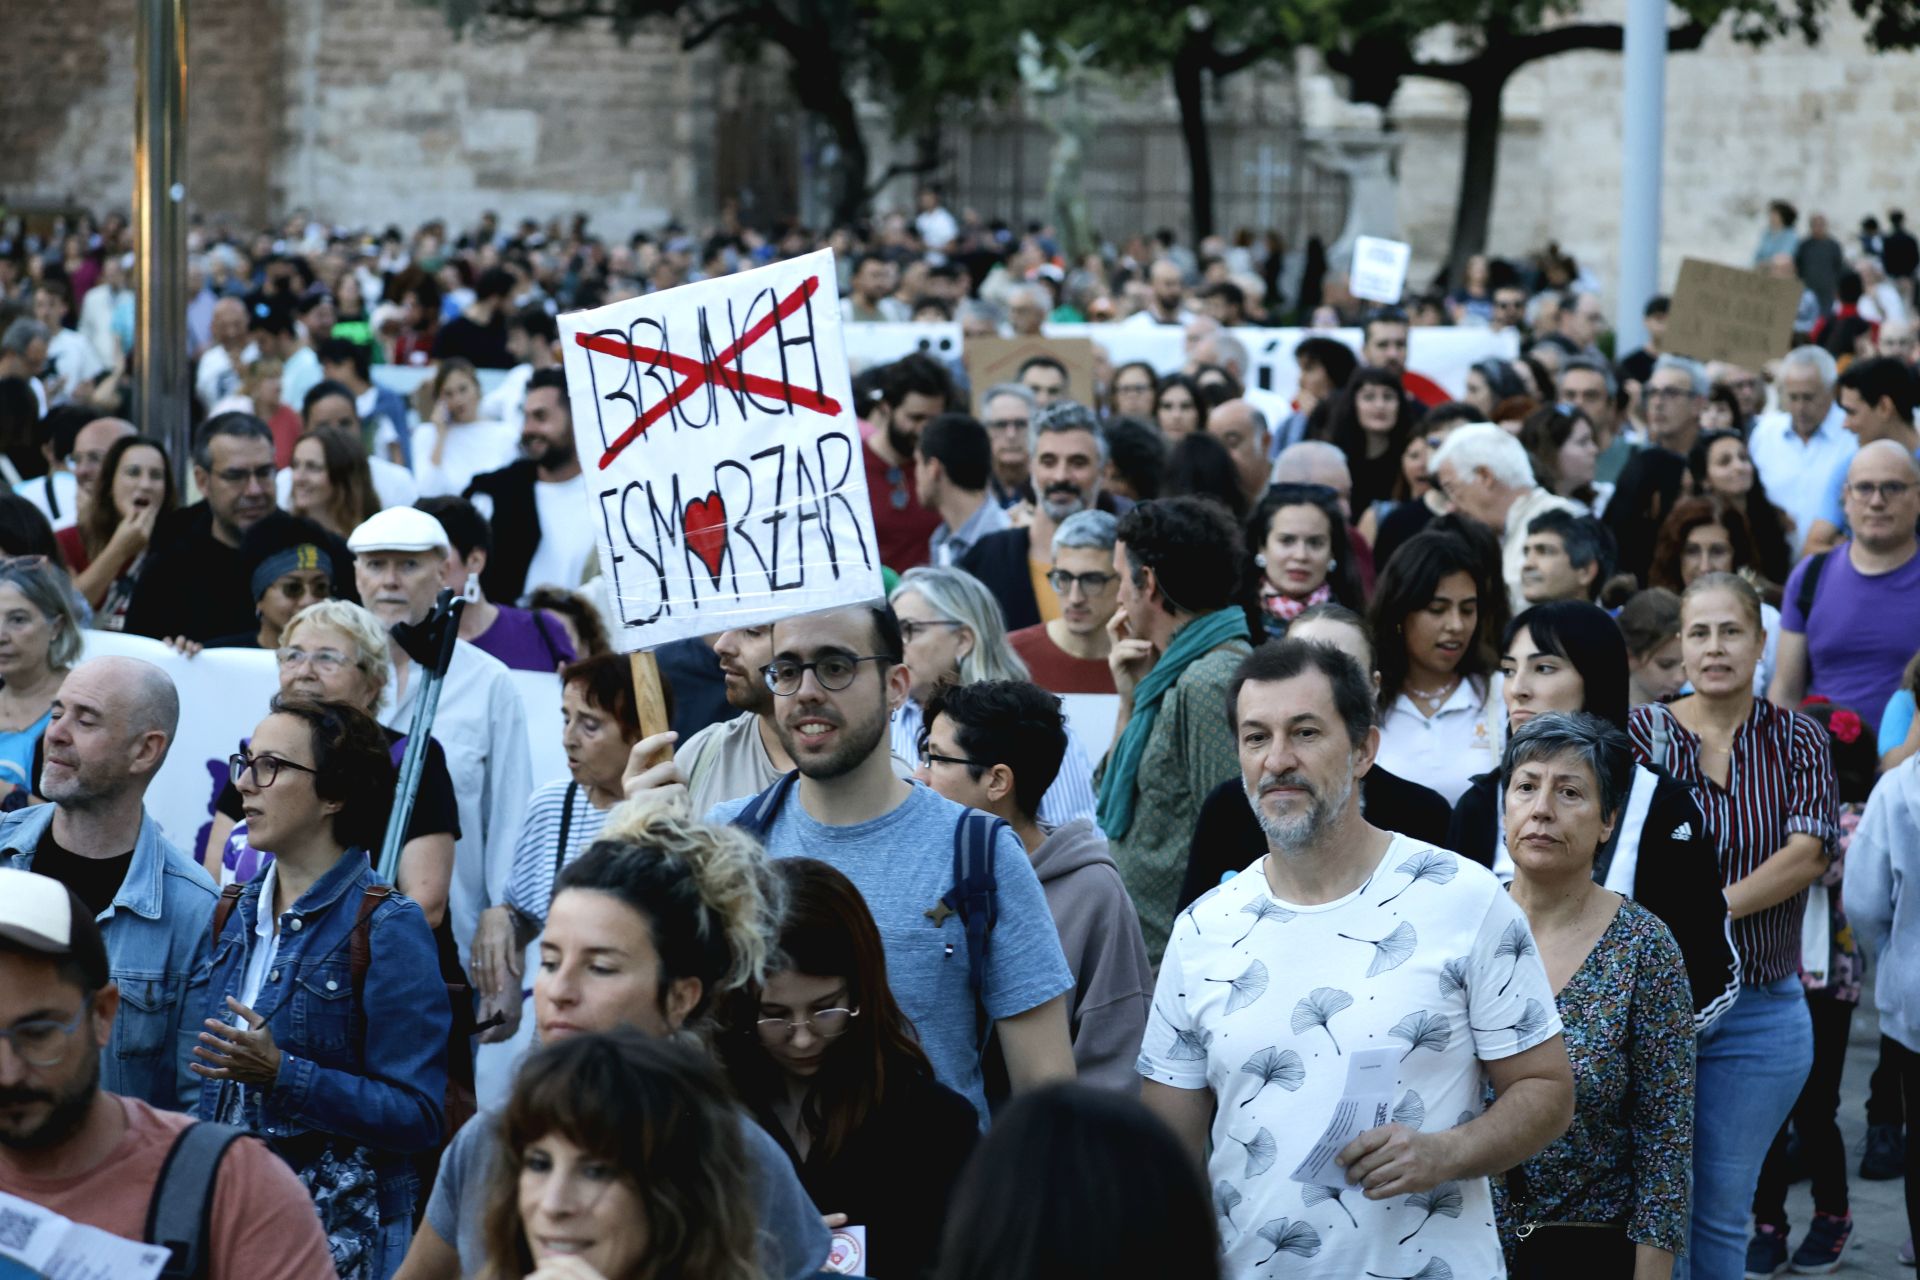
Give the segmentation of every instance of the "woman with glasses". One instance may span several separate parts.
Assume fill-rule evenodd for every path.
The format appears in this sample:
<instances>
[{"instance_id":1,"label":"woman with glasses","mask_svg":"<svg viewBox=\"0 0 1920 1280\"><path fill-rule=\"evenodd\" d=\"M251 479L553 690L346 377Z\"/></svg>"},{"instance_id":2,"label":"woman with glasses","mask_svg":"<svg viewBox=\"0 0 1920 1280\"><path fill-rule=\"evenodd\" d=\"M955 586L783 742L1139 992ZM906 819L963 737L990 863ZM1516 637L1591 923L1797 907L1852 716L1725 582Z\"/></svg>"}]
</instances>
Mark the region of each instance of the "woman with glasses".
<instances>
[{"instance_id":1,"label":"woman with glasses","mask_svg":"<svg viewBox=\"0 0 1920 1280\"><path fill-rule=\"evenodd\" d=\"M175 510L176 498L168 455L157 441L130 435L110 445L100 465L94 499L81 523L60 535L76 590L94 610L96 628L121 631L157 522Z\"/></svg>"},{"instance_id":2,"label":"woman with glasses","mask_svg":"<svg viewBox=\"0 0 1920 1280\"><path fill-rule=\"evenodd\" d=\"M389 635L374 616L358 605L331 600L309 606L294 617L283 633L277 654L281 695L345 703L373 716L380 706L390 674ZM453 787L441 746L430 739L415 803L405 835L398 872L398 889L419 905L430 925L438 929L444 922L459 822ZM244 795L230 783L217 798L201 862L220 885L251 882L269 865L278 850L260 842L245 821ZM384 729L391 759L397 763L405 748L406 736Z\"/></svg>"},{"instance_id":3,"label":"woman with glasses","mask_svg":"<svg viewBox=\"0 0 1920 1280\"><path fill-rule=\"evenodd\" d=\"M907 570L889 598L900 623L905 662L913 677L908 699L892 717L891 751L900 760L919 761L922 708L939 686L989 680L1029 680L1029 670L1009 644L999 605L981 581L960 569L923 567ZM1069 726L1067 752L1056 780L1043 797L1038 820L1051 827L1094 814L1093 770L1086 749Z\"/></svg>"},{"instance_id":4,"label":"woman with glasses","mask_svg":"<svg viewBox=\"0 0 1920 1280\"><path fill-rule=\"evenodd\" d=\"M1311 606L1331 602L1355 609L1365 607L1364 595L1350 555L1346 519L1332 490L1323 486L1281 483L1270 486L1248 522L1247 543L1255 550L1253 561L1259 599L1259 619L1268 638L1281 638L1291 621Z\"/></svg>"},{"instance_id":5,"label":"woman with glasses","mask_svg":"<svg viewBox=\"0 0 1920 1280\"><path fill-rule=\"evenodd\" d=\"M248 528L240 540L239 559L255 601L257 626L251 631L208 639L203 647L277 649L285 626L306 606L332 598L336 588L336 564L346 560L339 545L322 527L307 519L276 511Z\"/></svg>"},{"instance_id":6,"label":"woman with glasses","mask_svg":"<svg viewBox=\"0 0 1920 1280\"><path fill-rule=\"evenodd\" d=\"M51 719L51 705L81 651L80 626L65 577L53 563L40 557L17 557L0 561L0 812L19 809L32 801L35 750Z\"/></svg>"},{"instance_id":7,"label":"woman with glasses","mask_svg":"<svg viewBox=\"0 0 1920 1280\"><path fill-rule=\"evenodd\" d=\"M452 1016L431 930L418 906L380 881L368 858L384 835L395 784L387 740L371 716L349 704L282 696L230 764L254 838L275 851L275 861L218 910L204 1021L190 1067L204 1081L195 1112L200 1119L235 1125L262 1137L294 1170L315 1201L339 1275L350 1280L384 1280L398 1269L412 1235L419 1185L412 1159L436 1148L444 1136L448 1038Z\"/></svg>"},{"instance_id":8,"label":"woman with glasses","mask_svg":"<svg viewBox=\"0 0 1920 1280\"><path fill-rule=\"evenodd\" d=\"M1157 376L1151 364L1144 361L1132 361L1115 368L1110 388L1109 416L1115 418L1124 417L1144 420L1153 418L1158 384Z\"/></svg>"},{"instance_id":9,"label":"woman with glasses","mask_svg":"<svg viewBox=\"0 0 1920 1280\"><path fill-rule=\"evenodd\" d=\"M740 1100L787 1152L806 1191L822 1212L866 1230L869 1275L923 1276L931 1267L952 1188L978 1138L978 1117L968 1100L937 1082L913 1028L889 991L883 943L868 908L851 882L831 865L809 858L790 858L773 864L787 896L776 948L783 966L734 996L726 1012L722 1050Z\"/></svg>"}]
</instances>

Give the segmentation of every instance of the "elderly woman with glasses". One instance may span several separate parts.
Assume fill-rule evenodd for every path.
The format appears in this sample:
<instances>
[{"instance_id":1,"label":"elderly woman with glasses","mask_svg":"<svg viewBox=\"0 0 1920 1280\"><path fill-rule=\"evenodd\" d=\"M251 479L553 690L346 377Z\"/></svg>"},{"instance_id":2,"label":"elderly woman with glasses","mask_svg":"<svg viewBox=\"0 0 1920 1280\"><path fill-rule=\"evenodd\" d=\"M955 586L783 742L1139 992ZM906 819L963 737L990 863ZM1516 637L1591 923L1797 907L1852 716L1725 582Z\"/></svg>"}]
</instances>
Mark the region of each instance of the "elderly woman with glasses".
<instances>
[{"instance_id":1,"label":"elderly woman with glasses","mask_svg":"<svg viewBox=\"0 0 1920 1280\"><path fill-rule=\"evenodd\" d=\"M1551 984L1575 1081L1576 1114L1565 1135L1494 1182L1496 1213L1513 1275L1518 1278L1586 1274L1666 1280L1687 1240L1694 1068L1692 999L1681 954L1668 928L1647 909L1594 881L1594 858L1623 813L1634 770L1633 748L1620 729L1592 714L1553 712L1532 717L1513 732L1502 760L1505 837L1513 862L1512 898L1523 910ZM1544 1017L1536 1002L1514 997L1488 1016L1496 1026Z\"/></svg>"},{"instance_id":2,"label":"elderly woman with glasses","mask_svg":"<svg viewBox=\"0 0 1920 1280\"><path fill-rule=\"evenodd\" d=\"M341 601L322 601L297 613L282 633L277 653L281 693L349 704L370 715L377 713L391 669L387 632L363 607ZM445 918L455 842L459 833L457 805L442 748L430 740L419 789L402 846L397 887L422 908L430 926L439 927ZM202 863L220 884L249 883L271 862L277 850L257 842L245 823L244 800L238 785L230 784L220 794L202 852ZM406 736L383 729L395 762L405 749Z\"/></svg>"},{"instance_id":3,"label":"elderly woman with glasses","mask_svg":"<svg viewBox=\"0 0 1920 1280\"><path fill-rule=\"evenodd\" d=\"M395 778L387 740L374 718L353 705L282 695L230 766L253 836L277 855L266 870L218 904L203 1027L190 1067L204 1081L195 1114L256 1133L289 1164L313 1197L339 1274L352 1280L384 1280L398 1269L412 1235L420 1184L412 1162L444 1137L450 1007L429 926L418 906L380 881L369 860L387 825Z\"/></svg>"},{"instance_id":4,"label":"elderly woman with glasses","mask_svg":"<svg viewBox=\"0 0 1920 1280\"><path fill-rule=\"evenodd\" d=\"M891 735L893 755L907 761L919 761L922 708L939 686L989 680L1028 680L1030 670L1010 646L998 602L981 582L961 569L921 567L907 570L889 598L901 626L905 663L913 677L908 700L893 717ZM1095 813L1092 767L1085 748L1069 726L1067 751L1059 775L1043 797L1038 818L1044 825L1057 826Z\"/></svg>"},{"instance_id":5,"label":"elderly woman with glasses","mask_svg":"<svg viewBox=\"0 0 1920 1280\"><path fill-rule=\"evenodd\" d=\"M906 1277L925 1275L930 1268L952 1188L979 1135L977 1113L963 1097L937 1082L912 1026L889 989L884 946L872 916L854 885L838 869L811 858L787 858L772 864L786 894L776 947L781 967L736 994L726 1009L720 1046L739 1099L787 1153L807 1193L820 1210L866 1230L869 1274Z\"/></svg>"},{"instance_id":6,"label":"elderly woman with glasses","mask_svg":"<svg viewBox=\"0 0 1920 1280\"><path fill-rule=\"evenodd\" d=\"M65 577L56 565L40 556L0 559L0 812L25 807L34 788L34 752L51 718L51 706L81 650L80 626Z\"/></svg>"}]
</instances>

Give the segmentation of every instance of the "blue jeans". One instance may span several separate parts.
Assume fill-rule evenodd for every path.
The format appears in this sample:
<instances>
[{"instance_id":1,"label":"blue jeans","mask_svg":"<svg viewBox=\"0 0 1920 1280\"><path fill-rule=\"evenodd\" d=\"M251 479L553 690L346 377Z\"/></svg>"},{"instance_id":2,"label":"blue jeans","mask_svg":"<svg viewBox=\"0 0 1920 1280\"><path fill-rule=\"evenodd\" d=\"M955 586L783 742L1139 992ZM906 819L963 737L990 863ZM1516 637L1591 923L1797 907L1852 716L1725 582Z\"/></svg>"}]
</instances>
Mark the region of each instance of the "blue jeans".
<instances>
[{"instance_id":1,"label":"blue jeans","mask_svg":"<svg viewBox=\"0 0 1920 1280\"><path fill-rule=\"evenodd\" d=\"M1742 1280L1751 1206L1761 1167L1773 1137L1788 1116L1810 1072L1813 1055L1812 1027L1800 978L1794 974L1767 985L1743 989L1730 1009L1698 1040L1691 1229L1688 1254L1682 1261L1686 1280Z\"/></svg>"}]
</instances>

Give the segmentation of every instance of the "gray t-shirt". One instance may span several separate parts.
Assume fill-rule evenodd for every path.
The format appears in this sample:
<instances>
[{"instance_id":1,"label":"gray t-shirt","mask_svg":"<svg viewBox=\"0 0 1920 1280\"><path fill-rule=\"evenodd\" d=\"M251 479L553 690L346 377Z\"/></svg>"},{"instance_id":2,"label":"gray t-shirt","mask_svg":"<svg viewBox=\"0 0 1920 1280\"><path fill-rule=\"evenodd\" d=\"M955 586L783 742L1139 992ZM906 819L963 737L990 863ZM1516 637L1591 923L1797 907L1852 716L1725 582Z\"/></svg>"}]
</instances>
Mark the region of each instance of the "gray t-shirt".
<instances>
[{"instance_id":1,"label":"gray t-shirt","mask_svg":"<svg viewBox=\"0 0 1920 1280\"><path fill-rule=\"evenodd\" d=\"M984 1120L987 1114L976 1034L976 1003L969 984L969 960L965 926L955 912L931 914L954 883L952 854L955 828L965 809L916 781L904 802L878 819L849 826L827 826L806 813L797 787L787 795L768 834L766 846L772 857L814 856L843 872L861 892L882 937L891 990L914 1025L939 1081L970 1099ZM988 1017L998 1021L1030 1010L1074 988L1052 916L1027 854L1010 829L1001 829L995 855L997 916L988 945L983 997ZM707 815L710 822L730 822L747 801L720 804Z\"/></svg>"},{"instance_id":2,"label":"gray t-shirt","mask_svg":"<svg viewBox=\"0 0 1920 1280\"><path fill-rule=\"evenodd\" d=\"M739 1122L758 1210L759 1248L763 1269L772 1280L797 1280L817 1274L825 1265L832 1239L819 1214L802 1187L784 1150L753 1119L741 1112ZM444 1153L426 1214L427 1223L458 1251L462 1276L478 1276L485 1264L484 1226L486 1190L499 1146L496 1116L481 1114L462 1127Z\"/></svg>"}]
</instances>

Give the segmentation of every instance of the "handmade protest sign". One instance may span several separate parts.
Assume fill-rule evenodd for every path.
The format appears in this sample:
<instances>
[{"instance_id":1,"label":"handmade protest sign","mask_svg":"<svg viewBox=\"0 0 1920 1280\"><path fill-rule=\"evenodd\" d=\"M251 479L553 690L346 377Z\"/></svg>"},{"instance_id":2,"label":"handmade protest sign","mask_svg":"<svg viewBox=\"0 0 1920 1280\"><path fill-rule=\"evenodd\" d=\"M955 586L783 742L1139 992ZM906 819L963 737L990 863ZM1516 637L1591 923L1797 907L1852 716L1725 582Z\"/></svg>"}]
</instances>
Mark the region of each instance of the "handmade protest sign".
<instances>
[{"instance_id":1,"label":"handmade protest sign","mask_svg":"<svg viewBox=\"0 0 1920 1280\"><path fill-rule=\"evenodd\" d=\"M1410 247L1407 243L1361 235L1355 242L1350 273L1349 288L1355 297L1388 305L1398 304L1402 296L1410 262Z\"/></svg>"},{"instance_id":2,"label":"handmade protest sign","mask_svg":"<svg viewBox=\"0 0 1920 1280\"><path fill-rule=\"evenodd\" d=\"M624 652L876 598L884 594L841 327L832 253L822 251L766 267L559 317L577 439L586 471L603 575L608 586L612 640Z\"/></svg>"},{"instance_id":3,"label":"handmade protest sign","mask_svg":"<svg viewBox=\"0 0 1920 1280\"><path fill-rule=\"evenodd\" d=\"M1673 294L1663 350L1705 361L1723 361L1751 371L1761 371L1769 361L1785 354L1791 346L1796 313L1804 286L1796 279L1783 279L1690 257L1682 262Z\"/></svg>"}]
</instances>

